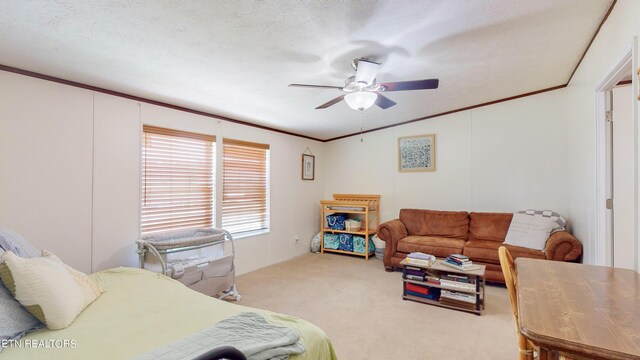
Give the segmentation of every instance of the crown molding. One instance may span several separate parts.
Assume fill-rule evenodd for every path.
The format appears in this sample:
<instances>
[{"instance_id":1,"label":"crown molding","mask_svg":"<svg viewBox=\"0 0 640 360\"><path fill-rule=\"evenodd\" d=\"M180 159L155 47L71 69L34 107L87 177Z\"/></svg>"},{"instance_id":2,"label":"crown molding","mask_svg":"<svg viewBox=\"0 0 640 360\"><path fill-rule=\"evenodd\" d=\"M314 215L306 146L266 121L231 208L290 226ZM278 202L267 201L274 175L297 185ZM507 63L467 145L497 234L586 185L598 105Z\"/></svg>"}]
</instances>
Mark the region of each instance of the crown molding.
<instances>
[{"instance_id":1,"label":"crown molding","mask_svg":"<svg viewBox=\"0 0 640 360\"><path fill-rule=\"evenodd\" d=\"M252 123L229 117L203 111L197 110L164 102L141 97L77 82L39 73L0 64L0 70L3 71L40 79L97 92L137 101L198 115L261 129L321 142L324 142L324 140L301 134L291 132L262 125Z\"/></svg>"}]
</instances>

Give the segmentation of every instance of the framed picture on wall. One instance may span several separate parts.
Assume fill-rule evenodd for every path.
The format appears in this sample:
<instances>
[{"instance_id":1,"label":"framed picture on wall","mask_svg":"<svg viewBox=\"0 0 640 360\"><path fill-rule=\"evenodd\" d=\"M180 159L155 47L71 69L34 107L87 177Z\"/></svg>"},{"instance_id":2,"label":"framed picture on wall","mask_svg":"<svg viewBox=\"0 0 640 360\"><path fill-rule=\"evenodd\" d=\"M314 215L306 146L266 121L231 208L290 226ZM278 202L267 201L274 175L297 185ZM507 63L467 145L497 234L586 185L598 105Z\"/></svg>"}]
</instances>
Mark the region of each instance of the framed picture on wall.
<instances>
[{"instance_id":1,"label":"framed picture on wall","mask_svg":"<svg viewBox=\"0 0 640 360\"><path fill-rule=\"evenodd\" d=\"M435 134L424 134L426 135L421 135L398 138L399 166L399 172L420 172L435 171Z\"/></svg>"},{"instance_id":2,"label":"framed picture on wall","mask_svg":"<svg viewBox=\"0 0 640 360\"><path fill-rule=\"evenodd\" d=\"M314 180L315 166L315 155L303 154L302 157L302 180Z\"/></svg>"}]
</instances>

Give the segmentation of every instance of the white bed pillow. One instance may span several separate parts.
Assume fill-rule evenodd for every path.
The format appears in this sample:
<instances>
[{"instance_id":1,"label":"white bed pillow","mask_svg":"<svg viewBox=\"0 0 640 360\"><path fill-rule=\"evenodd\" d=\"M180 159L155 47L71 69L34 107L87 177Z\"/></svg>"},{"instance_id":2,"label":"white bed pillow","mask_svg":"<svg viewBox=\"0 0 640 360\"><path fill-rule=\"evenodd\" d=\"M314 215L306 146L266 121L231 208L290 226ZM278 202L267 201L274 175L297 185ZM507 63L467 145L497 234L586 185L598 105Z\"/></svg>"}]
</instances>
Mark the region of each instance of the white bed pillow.
<instances>
[{"instance_id":1,"label":"white bed pillow","mask_svg":"<svg viewBox=\"0 0 640 360\"><path fill-rule=\"evenodd\" d=\"M42 257L43 257L63 265L66 270L74 279L80 286L82 290L83 295L85 299L85 307L89 305L99 297L103 292L105 291L94 282L89 276L84 273L73 268L65 263L54 254L45 249L42 252Z\"/></svg>"},{"instance_id":2,"label":"white bed pillow","mask_svg":"<svg viewBox=\"0 0 640 360\"><path fill-rule=\"evenodd\" d=\"M58 330L68 327L83 309L96 299L102 291L86 287L90 286L80 276L69 271L68 266L52 254L43 250L44 257L24 259L8 251L3 254L2 258L4 262L0 264L0 279L18 302L39 320L43 322L50 330ZM88 276L87 280L92 281Z\"/></svg>"},{"instance_id":3,"label":"white bed pillow","mask_svg":"<svg viewBox=\"0 0 640 360\"><path fill-rule=\"evenodd\" d=\"M19 234L11 230L3 227L0 231L0 255L5 251L12 251L17 255L26 258L37 257L41 254L36 248L23 237Z\"/></svg>"},{"instance_id":4,"label":"white bed pillow","mask_svg":"<svg viewBox=\"0 0 640 360\"><path fill-rule=\"evenodd\" d=\"M545 248L546 242L551 232L557 224L553 219L545 217L533 216L517 213L514 214L505 239L504 243L510 245L528 248L542 251Z\"/></svg>"},{"instance_id":5,"label":"white bed pillow","mask_svg":"<svg viewBox=\"0 0 640 360\"><path fill-rule=\"evenodd\" d=\"M39 321L14 299L13 295L0 282L0 353L4 347L2 342L9 340L17 340L29 332L43 327L43 324Z\"/></svg>"}]
</instances>

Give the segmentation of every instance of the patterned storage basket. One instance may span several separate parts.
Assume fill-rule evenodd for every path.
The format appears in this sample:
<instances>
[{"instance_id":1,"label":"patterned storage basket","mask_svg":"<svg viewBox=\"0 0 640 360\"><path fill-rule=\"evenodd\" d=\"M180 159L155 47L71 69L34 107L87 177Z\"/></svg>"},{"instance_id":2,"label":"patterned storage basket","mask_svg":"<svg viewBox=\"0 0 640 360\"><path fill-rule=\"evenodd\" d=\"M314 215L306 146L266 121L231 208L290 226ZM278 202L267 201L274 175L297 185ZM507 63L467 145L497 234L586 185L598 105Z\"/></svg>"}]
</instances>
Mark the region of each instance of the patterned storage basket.
<instances>
[{"instance_id":1,"label":"patterned storage basket","mask_svg":"<svg viewBox=\"0 0 640 360\"><path fill-rule=\"evenodd\" d=\"M353 251L359 253L365 253L366 250L365 245L365 238L361 236L354 236L353 241ZM369 241L369 251L370 253L375 251L375 246L370 236Z\"/></svg>"},{"instance_id":2,"label":"patterned storage basket","mask_svg":"<svg viewBox=\"0 0 640 360\"><path fill-rule=\"evenodd\" d=\"M329 249L338 249L339 247L339 235L335 234L324 233L324 248Z\"/></svg>"},{"instance_id":3,"label":"patterned storage basket","mask_svg":"<svg viewBox=\"0 0 640 360\"><path fill-rule=\"evenodd\" d=\"M339 237L339 245L338 249L344 251L353 251L353 235L349 234L340 234Z\"/></svg>"},{"instance_id":4,"label":"patterned storage basket","mask_svg":"<svg viewBox=\"0 0 640 360\"><path fill-rule=\"evenodd\" d=\"M345 227L347 231L360 231L362 225L360 221L352 219L349 219L345 220Z\"/></svg>"},{"instance_id":5,"label":"patterned storage basket","mask_svg":"<svg viewBox=\"0 0 640 360\"><path fill-rule=\"evenodd\" d=\"M331 214L333 215L328 215L326 216L328 228L330 229L337 230L344 230L345 228L345 224L346 216L342 214Z\"/></svg>"}]
</instances>

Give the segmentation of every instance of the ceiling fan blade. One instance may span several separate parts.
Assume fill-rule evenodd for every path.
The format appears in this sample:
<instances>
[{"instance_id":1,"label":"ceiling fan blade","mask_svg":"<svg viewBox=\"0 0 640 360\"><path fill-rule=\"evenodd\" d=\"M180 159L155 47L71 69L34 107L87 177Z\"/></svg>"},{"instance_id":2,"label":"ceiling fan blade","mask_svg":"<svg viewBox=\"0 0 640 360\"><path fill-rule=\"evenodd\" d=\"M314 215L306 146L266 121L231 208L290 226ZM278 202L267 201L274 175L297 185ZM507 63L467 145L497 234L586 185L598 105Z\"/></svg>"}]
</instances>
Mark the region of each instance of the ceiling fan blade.
<instances>
[{"instance_id":1,"label":"ceiling fan blade","mask_svg":"<svg viewBox=\"0 0 640 360\"><path fill-rule=\"evenodd\" d=\"M357 63L357 70L355 78L355 82L365 82L368 86L372 84L380 68L380 64L369 61L363 59L359 59Z\"/></svg>"},{"instance_id":2,"label":"ceiling fan blade","mask_svg":"<svg viewBox=\"0 0 640 360\"><path fill-rule=\"evenodd\" d=\"M408 81L377 84L384 87L381 91L398 91L413 90L434 89L438 88L439 84L439 79L426 79L424 80Z\"/></svg>"},{"instance_id":3,"label":"ceiling fan blade","mask_svg":"<svg viewBox=\"0 0 640 360\"><path fill-rule=\"evenodd\" d=\"M300 84L290 84L287 86L292 87L296 87L315 88L321 88L332 89L343 90L343 87L337 86L330 86L320 85Z\"/></svg>"},{"instance_id":4,"label":"ceiling fan blade","mask_svg":"<svg viewBox=\"0 0 640 360\"><path fill-rule=\"evenodd\" d=\"M397 104L397 103L379 93L375 92L378 96L376 101L375 104L379 107L383 109L386 109L393 106Z\"/></svg>"},{"instance_id":5,"label":"ceiling fan blade","mask_svg":"<svg viewBox=\"0 0 640 360\"><path fill-rule=\"evenodd\" d=\"M343 101L345 95L342 95L332 100L317 107L315 108L318 109L324 109L329 107L341 101Z\"/></svg>"}]
</instances>

